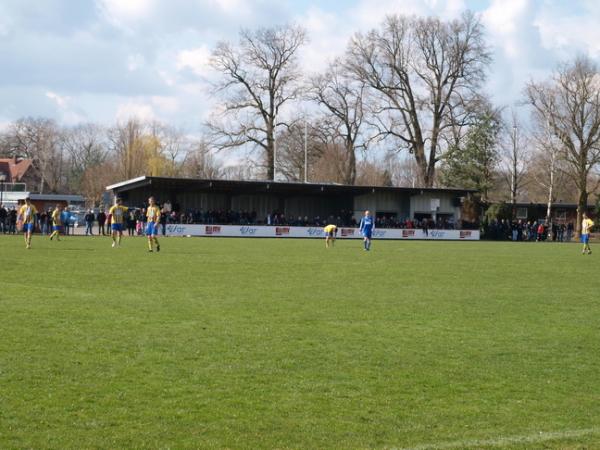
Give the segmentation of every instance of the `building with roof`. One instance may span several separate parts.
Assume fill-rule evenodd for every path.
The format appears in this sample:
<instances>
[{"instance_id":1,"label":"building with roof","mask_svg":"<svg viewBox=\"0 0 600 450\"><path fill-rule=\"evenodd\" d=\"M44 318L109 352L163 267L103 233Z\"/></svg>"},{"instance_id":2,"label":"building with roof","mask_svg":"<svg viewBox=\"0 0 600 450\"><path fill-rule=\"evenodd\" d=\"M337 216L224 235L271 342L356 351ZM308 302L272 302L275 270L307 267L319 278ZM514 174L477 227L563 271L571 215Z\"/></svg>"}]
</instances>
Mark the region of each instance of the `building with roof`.
<instances>
[{"instance_id":1,"label":"building with roof","mask_svg":"<svg viewBox=\"0 0 600 450\"><path fill-rule=\"evenodd\" d=\"M461 209L462 199L476 191L465 189L420 188L346 185L323 183L305 183L262 181L239 181L142 176L108 186L105 188L114 195L122 198L126 205L142 207L150 196L154 196L159 203L170 203L175 210L185 211L212 210L253 211L258 219L257 223L265 223L270 214L277 212L288 217L335 217L342 211L350 212L357 221L365 210L370 210L377 218L422 220L426 218L436 221L441 219L457 224L461 222Z\"/></svg>"},{"instance_id":2,"label":"building with roof","mask_svg":"<svg viewBox=\"0 0 600 450\"><path fill-rule=\"evenodd\" d=\"M15 157L11 158L0 158L0 177L4 176L4 184L23 183L27 178L28 173L33 166L33 161L29 159L22 159Z\"/></svg>"}]
</instances>

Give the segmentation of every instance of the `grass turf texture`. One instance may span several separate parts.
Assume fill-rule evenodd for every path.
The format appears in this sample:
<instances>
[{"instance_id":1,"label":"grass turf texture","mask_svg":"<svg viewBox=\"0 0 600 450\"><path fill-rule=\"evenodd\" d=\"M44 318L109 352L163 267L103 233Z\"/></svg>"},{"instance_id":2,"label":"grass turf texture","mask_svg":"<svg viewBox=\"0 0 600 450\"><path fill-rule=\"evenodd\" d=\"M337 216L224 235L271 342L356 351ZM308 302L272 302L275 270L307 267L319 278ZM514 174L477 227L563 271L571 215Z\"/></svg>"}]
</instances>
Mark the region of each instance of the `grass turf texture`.
<instances>
[{"instance_id":1,"label":"grass turf texture","mask_svg":"<svg viewBox=\"0 0 600 450\"><path fill-rule=\"evenodd\" d=\"M337 241L335 249L325 250L322 240L183 238L162 239L162 252L149 255L143 238L125 238L121 249L112 249L108 238L71 237L57 243L35 236L32 250L25 250L22 238L1 237L0 242L1 273L0 302L0 448L448 448L561 448L600 447L599 270L598 256L581 256L579 245L469 242L374 242L372 252L364 252L359 241Z\"/></svg>"}]
</instances>

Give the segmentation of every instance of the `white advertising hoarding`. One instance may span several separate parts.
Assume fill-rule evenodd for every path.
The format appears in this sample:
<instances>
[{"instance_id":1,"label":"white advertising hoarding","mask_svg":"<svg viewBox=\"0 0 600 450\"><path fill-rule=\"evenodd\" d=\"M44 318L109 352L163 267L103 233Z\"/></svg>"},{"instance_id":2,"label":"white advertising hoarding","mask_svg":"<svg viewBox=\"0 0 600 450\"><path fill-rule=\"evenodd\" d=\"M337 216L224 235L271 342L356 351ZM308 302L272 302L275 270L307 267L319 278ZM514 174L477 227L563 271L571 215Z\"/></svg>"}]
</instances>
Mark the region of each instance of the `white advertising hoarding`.
<instances>
[{"instance_id":1,"label":"white advertising hoarding","mask_svg":"<svg viewBox=\"0 0 600 450\"><path fill-rule=\"evenodd\" d=\"M242 225L206 225L168 224L166 228L166 234L170 236L203 236L226 237L266 237L299 238L318 238L324 236L323 228L319 227L266 226ZM420 229L375 229L373 233L373 239L420 240L480 240L480 230L430 230L426 233ZM337 234L337 238L346 239L362 239L361 234L357 228L340 227Z\"/></svg>"}]
</instances>

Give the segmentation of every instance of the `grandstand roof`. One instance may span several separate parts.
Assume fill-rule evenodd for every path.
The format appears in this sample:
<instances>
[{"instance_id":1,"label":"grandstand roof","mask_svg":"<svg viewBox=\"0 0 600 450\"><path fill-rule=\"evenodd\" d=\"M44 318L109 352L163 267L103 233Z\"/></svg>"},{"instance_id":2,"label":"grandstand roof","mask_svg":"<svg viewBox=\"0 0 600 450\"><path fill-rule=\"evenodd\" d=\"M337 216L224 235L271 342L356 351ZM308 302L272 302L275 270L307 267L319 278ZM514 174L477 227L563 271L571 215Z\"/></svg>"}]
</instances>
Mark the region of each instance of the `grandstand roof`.
<instances>
[{"instance_id":1,"label":"grandstand roof","mask_svg":"<svg viewBox=\"0 0 600 450\"><path fill-rule=\"evenodd\" d=\"M180 178L142 176L107 186L105 190L123 192L145 186L153 185L160 189L174 189L207 190L218 192L242 192L247 194L264 193L291 194L316 194L320 193L361 195L377 191L380 192L385 191L418 195L427 192L450 192L459 195L478 192L476 190L459 188L430 188L408 187L368 186L345 185L332 183L312 183L269 181L249 181L231 180Z\"/></svg>"}]
</instances>

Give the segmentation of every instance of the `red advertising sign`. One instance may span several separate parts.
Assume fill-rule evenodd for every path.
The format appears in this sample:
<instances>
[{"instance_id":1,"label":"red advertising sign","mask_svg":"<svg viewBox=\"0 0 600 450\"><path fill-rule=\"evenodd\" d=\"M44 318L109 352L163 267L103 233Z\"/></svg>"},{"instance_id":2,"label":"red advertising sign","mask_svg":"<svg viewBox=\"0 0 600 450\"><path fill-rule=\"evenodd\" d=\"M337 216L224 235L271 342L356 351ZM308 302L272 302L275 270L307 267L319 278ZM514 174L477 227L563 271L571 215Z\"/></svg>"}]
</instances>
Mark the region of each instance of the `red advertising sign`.
<instances>
[{"instance_id":1,"label":"red advertising sign","mask_svg":"<svg viewBox=\"0 0 600 450\"><path fill-rule=\"evenodd\" d=\"M353 236L355 232L355 229L351 228L342 228L341 231L341 236L344 237L349 236Z\"/></svg>"},{"instance_id":2,"label":"red advertising sign","mask_svg":"<svg viewBox=\"0 0 600 450\"><path fill-rule=\"evenodd\" d=\"M415 230L413 229L407 229L409 230L404 229L403 231L402 229L402 238L407 238L416 236L415 235Z\"/></svg>"},{"instance_id":3,"label":"red advertising sign","mask_svg":"<svg viewBox=\"0 0 600 450\"><path fill-rule=\"evenodd\" d=\"M276 236L278 236L289 235L290 231L290 227L276 227L275 232L276 230Z\"/></svg>"},{"instance_id":4,"label":"red advertising sign","mask_svg":"<svg viewBox=\"0 0 600 450\"><path fill-rule=\"evenodd\" d=\"M221 233L221 227L219 226L206 226L205 231L206 235L210 235L219 234Z\"/></svg>"},{"instance_id":5,"label":"red advertising sign","mask_svg":"<svg viewBox=\"0 0 600 450\"><path fill-rule=\"evenodd\" d=\"M459 234L459 238L462 239L467 238L472 236L472 232L467 230L461 230Z\"/></svg>"}]
</instances>

